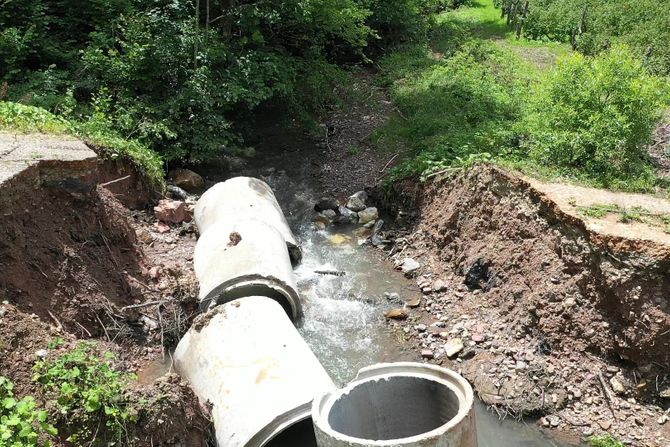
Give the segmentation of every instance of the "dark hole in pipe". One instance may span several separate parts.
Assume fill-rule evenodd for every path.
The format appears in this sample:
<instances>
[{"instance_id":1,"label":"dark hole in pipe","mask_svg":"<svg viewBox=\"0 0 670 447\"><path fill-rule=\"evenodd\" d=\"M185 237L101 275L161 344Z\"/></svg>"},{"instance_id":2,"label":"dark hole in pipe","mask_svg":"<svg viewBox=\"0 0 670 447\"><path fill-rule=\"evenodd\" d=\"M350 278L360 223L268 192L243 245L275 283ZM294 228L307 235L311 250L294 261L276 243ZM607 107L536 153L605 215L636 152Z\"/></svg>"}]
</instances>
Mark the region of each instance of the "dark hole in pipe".
<instances>
[{"instance_id":1,"label":"dark hole in pipe","mask_svg":"<svg viewBox=\"0 0 670 447\"><path fill-rule=\"evenodd\" d=\"M317 445L311 418L307 418L289 427L269 441L264 447L316 447Z\"/></svg>"},{"instance_id":2,"label":"dark hole in pipe","mask_svg":"<svg viewBox=\"0 0 670 447\"><path fill-rule=\"evenodd\" d=\"M356 386L347 394L341 396L333 405L328 416L328 422L331 428L337 432L354 438L370 440L388 440L405 438L422 434L433 430L445 424L457 415L459 410L459 401L457 395L449 388L435 381L414 377L399 376L365 382Z\"/></svg>"}]
</instances>

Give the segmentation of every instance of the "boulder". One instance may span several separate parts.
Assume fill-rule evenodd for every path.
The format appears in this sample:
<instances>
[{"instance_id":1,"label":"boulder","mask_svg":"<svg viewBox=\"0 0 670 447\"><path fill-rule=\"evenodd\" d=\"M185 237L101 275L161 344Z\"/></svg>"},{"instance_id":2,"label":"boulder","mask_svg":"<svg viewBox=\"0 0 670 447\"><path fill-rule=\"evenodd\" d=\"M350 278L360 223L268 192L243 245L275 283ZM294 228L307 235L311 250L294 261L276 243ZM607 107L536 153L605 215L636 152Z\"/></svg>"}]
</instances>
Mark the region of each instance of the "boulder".
<instances>
[{"instance_id":1,"label":"boulder","mask_svg":"<svg viewBox=\"0 0 670 447\"><path fill-rule=\"evenodd\" d=\"M334 223L341 224L347 224L356 223L358 220L358 214L346 207L340 206L338 210L340 214L334 219Z\"/></svg>"},{"instance_id":2,"label":"boulder","mask_svg":"<svg viewBox=\"0 0 670 447\"><path fill-rule=\"evenodd\" d=\"M187 191L195 191L203 189L205 185L204 179L198 174L188 169L178 168L169 171L168 177L176 186Z\"/></svg>"},{"instance_id":3,"label":"boulder","mask_svg":"<svg viewBox=\"0 0 670 447\"><path fill-rule=\"evenodd\" d=\"M369 222L374 221L379 217L377 208L373 207L370 207L358 212L359 221L361 224L365 224Z\"/></svg>"},{"instance_id":4,"label":"boulder","mask_svg":"<svg viewBox=\"0 0 670 447\"><path fill-rule=\"evenodd\" d=\"M167 199L162 199L154 209L154 215L159 221L167 223L178 224L185 222L190 222L192 217L187 208L184 202Z\"/></svg>"},{"instance_id":5,"label":"boulder","mask_svg":"<svg viewBox=\"0 0 670 447\"><path fill-rule=\"evenodd\" d=\"M355 196L351 196L348 200L346 204L346 207L351 210L357 212L362 211L366 209L366 206L364 202L359 198Z\"/></svg>"},{"instance_id":6,"label":"boulder","mask_svg":"<svg viewBox=\"0 0 670 447\"><path fill-rule=\"evenodd\" d=\"M388 311L384 313L384 315L387 319L402 320L406 319L408 317L408 313L403 309L401 308L397 308Z\"/></svg>"}]
</instances>

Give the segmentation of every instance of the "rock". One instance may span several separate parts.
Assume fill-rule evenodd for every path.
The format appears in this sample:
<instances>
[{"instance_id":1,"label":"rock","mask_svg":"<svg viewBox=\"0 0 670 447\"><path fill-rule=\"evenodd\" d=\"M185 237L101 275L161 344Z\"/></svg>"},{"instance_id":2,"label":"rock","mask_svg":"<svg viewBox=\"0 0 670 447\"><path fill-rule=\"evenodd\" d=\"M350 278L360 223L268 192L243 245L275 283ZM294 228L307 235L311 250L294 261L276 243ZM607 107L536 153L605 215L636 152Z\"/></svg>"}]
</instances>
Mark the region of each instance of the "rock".
<instances>
[{"instance_id":1,"label":"rock","mask_svg":"<svg viewBox=\"0 0 670 447\"><path fill-rule=\"evenodd\" d=\"M384 313L385 318L390 319L399 320L403 320L407 318L408 314L404 309L400 308L396 308L388 311Z\"/></svg>"},{"instance_id":2,"label":"rock","mask_svg":"<svg viewBox=\"0 0 670 447\"><path fill-rule=\"evenodd\" d=\"M367 192L363 191L359 191L355 193L350 197L355 197L359 199L364 203L367 202L368 198L368 196Z\"/></svg>"},{"instance_id":3,"label":"rock","mask_svg":"<svg viewBox=\"0 0 670 447\"><path fill-rule=\"evenodd\" d=\"M555 428L559 426L560 424L560 419L558 416L552 415L548 415L541 419L541 422L544 427L551 427Z\"/></svg>"},{"instance_id":4,"label":"rock","mask_svg":"<svg viewBox=\"0 0 670 447\"><path fill-rule=\"evenodd\" d=\"M482 343L486 340L486 336L484 334L478 333L474 333L471 337L472 341L473 341L476 343Z\"/></svg>"},{"instance_id":5,"label":"rock","mask_svg":"<svg viewBox=\"0 0 670 447\"><path fill-rule=\"evenodd\" d=\"M158 266L152 266L154 267L150 268L148 273L150 278L154 280L158 279L160 276L161 272L161 268Z\"/></svg>"},{"instance_id":6,"label":"rock","mask_svg":"<svg viewBox=\"0 0 670 447\"><path fill-rule=\"evenodd\" d=\"M326 209L328 210L324 210L321 214L332 221L337 215L337 213L336 211L331 209Z\"/></svg>"},{"instance_id":7,"label":"rock","mask_svg":"<svg viewBox=\"0 0 670 447\"><path fill-rule=\"evenodd\" d=\"M154 214L157 219L162 222L177 224L184 222L191 222L191 215L188 211L185 203L180 201L176 201L169 199L164 199L159 201L158 205L154 207Z\"/></svg>"},{"instance_id":8,"label":"rock","mask_svg":"<svg viewBox=\"0 0 670 447\"><path fill-rule=\"evenodd\" d=\"M171 231L171 229L168 225L163 222L160 222L160 220L157 224L157 229L158 233L163 234L167 233Z\"/></svg>"},{"instance_id":9,"label":"rock","mask_svg":"<svg viewBox=\"0 0 670 447\"><path fill-rule=\"evenodd\" d=\"M411 258L404 258L401 263L400 268L404 274L410 274L418 270L421 266L421 264Z\"/></svg>"},{"instance_id":10,"label":"rock","mask_svg":"<svg viewBox=\"0 0 670 447\"><path fill-rule=\"evenodd\" d=\"M316 221L318 222L313 222L313 227L315 231L321 231L326 229L326 224L320 221Z\"/></svg>"},{"instance_id":11,"label":"rock","mask_svg":"<svg viewBox=\"0 0 670 447\"><path fill-rule=\"evenodd\" d=\"M168 185L167 184L166 189L172 198L182 200L186 200L190 198L189 194L183 189L177 186L173 185Z\"/></svg>"},{"instance_id":12,"label":"rock","mask_svg":"<svg viewBox=\"0 0 670 447\"><path fill-rule=\"evenodd\" d=\"M358 213L359 220L361 224L365 224L371 221L377 220L379 216L377 208L373 207L368 207L370 208L366 208Z\"/></svg>"},{"instance_id":13,"label":"rock","mask_svg":"<svg viewBox=\"0 0 670 447\"><path fill-rule=\"evenodd\" d=\"M408 307L411 308L415 308L419 306L421 302L421 297L417 296L412 298L406 303L407 308Z\"/></svg>"},{"instance_id":14,"label":"rock","mask_svg":"<svg viewBox=\"0 0 670 447\"><path fill-rule=\"evenodd\" d=\"M346 204L346 208L353 211L357 212L362 211L366 209L366 206L364 202L359 198L355 196L351 196L348 200Z\"/></svg>"},{"instance_id":15,"label":"rock","mask_svg":"<svg viewBox=\"0 0 670 447\"><path fill-rule=\"evenodd\" d=\"M602 428L601 429L606 431L610 429L612 425L612 423L608 420L602 420L598 421L598 425Z\"/></svg>"},{"instance_id":16,"label":"rock","mask_svg":"<svg viewBox=\"0 0 670 447\"><path fill-rule=\"evenodd\" d=\"M670 399L670 388L667 388L663 390L659 393L659 395L661 398Z\"/></svg>"},{"instance_id":17,"label":"rock","mask_svg":"<svg viewBox=\"0 0 670 447\"><path fill-rule=\"evenodd\" d=\"M663 414L657 421L657 422L659 425L663 425L669 421L670 419L670 418L667 414Z\"/></svg>"},{"instance_id":18,"label":"rock","mask_svg":"<svg viewBox=\"0 0 670 447\"><path fill-rule=\"evenodd\" d=\"M204 179L198 174L188 169L177 168L170 171L167 177L172 180L176 186L182 188L187 191L195 191L200 190L205 187Z\"/></svg>"},{"instance_id":19,"label":"rock","mask_svg":"<svg viewBox=\"0 0 670 447\"><path fill-rule=\"evenodd\" d=\"M432 290L435 292L439 292L447 289L447 285L446 282L440 279L435 280L432 285Z\"/></svg>"},{"instance_id":20,"label":"rock","mask_svg":"<svg viewBox=\"0 0 670 447\"><path fill-rule=\"evenodd\" d=\"M317 222L321 223L325 226L324 227L330 224L332 220L332 219L328 217L323 213L318 213L312 217L312 222ZM327 211L331 211L333 210L329 210Z\"/></svg>"},{"instance_id":21,"label":"rock","mask_svg":"<svg viewBox=\"0 0 670 447\"><path fill-rule=\"evenodd\" d=\"M315 211L321 212L327 210L338 210L338 205L337 200L331 197L323 197L316 203L314 207Z\"/></svg>"},{"instance_id":22,"label":"rock","mask_svg":"<svg viewBox=\"0 0 670 447\"><path fill-rule=\"evenodd\" d=\"M612 387L613 392L618 395L625 393L625 388L624 386L619 379L615 376L610 379L610 383Z\"/></svg>"},{"instance_id":23,"label":"rock","mask_svg":"<svg viewBox=\"0 0 670 447\"><path fill-rule=\"evenodd\" d=\"M358 220L358 214L344 206L341 206L338 208L339 214L333 221L334 223L339 224L347 224L356 223Z\"/></svg>"},{"instance_id":24,"label":"rock","mask_svg":"<svg viewBox=\"0 0 670 447\"><path fill-rule=\"evenodd\" d=\"M481 289L487 291L494 287L496 284L496 278L491 269L491 265L490 261L482 258L479 258L469 267L465 275L464 283L471 289Z\"/></svg>"},{"instance_id":25,"label":"rock","mask_svg":"<svg viewBox=\"0 0 670 447\"><path fill-rule=\"evenodd\" d=\"M346 242L350 242L351 241L351 237L347 235L339 233L338 233L331 236L330 239L331 244L336 245L340 245Z\"/></svg>"},{"instance_id":26,"label":"rock","mask_svg":"<svg viewBox=\"0 0 670 447\"><path fill-rule=\"evenodd\" d=\"M36 357L43 360L47 358L48 354L48 351L45 349L41 349L37 351L36 350L35 355Z\"/></svg>"},{"instance_id":27,"label":"rock","mask_svg":"<svg viewBox=\"0 0 670 447\"><path fill-rule=\"evenodd\" d=\"M398 293L393 292L391 293L386 292L384 295L388 300L394 303L399 304L403 304L403 303Z\"/></svg>"},{"instance_id":28,"label":"rock","mask_svg":"<svg viewBox=\"0 0 670 447\"><path fill-rule=\"evenodd\" d=\"M432 350L428 349L423 349L421 352L421 357L425 359L433 359L434 357L434 353Z\"/></svg>"},{"instance_id":29,"label":"rock","mask_svg":"<svg viewBox=\"0 0 670 447\"><path fill-rule=\"evenodd\" d=\"M372 229L372 232L373 236L377 235L381 230L384 224L384 222L382 219L378 219L375 223Z\"/></svg>"},{"instance_id":30,"label":"rock","mask_svg":"<svg viewBox=\"0 0 670 447\"><path fill-rule=\"evenodd\" d=\"M376 221L374 220L368 222L363 225L365 228L372 229L376 223Z\"/></svg>"},{"instance_id":31,"label":"rock","mask_svg":"<svg viewBox=\"0 0 670 447\"><path fill-rule=\"evenodd\" d=\"M418 324L420 325L416 325L415 328L418 332L425 332L427 330L427 326L424 324Z\"/></svg>"},{"instance_id":32,"label":"rock","mask_svg":"<svg viewBox=\"0 0 670 447\"><path fill-rule=\"evenodd\" d=\"M450 358L455 356L464 349L463 341L459 338L455 338L450 340L444 345L445 354Z\"/></svg>"}]
</instances>

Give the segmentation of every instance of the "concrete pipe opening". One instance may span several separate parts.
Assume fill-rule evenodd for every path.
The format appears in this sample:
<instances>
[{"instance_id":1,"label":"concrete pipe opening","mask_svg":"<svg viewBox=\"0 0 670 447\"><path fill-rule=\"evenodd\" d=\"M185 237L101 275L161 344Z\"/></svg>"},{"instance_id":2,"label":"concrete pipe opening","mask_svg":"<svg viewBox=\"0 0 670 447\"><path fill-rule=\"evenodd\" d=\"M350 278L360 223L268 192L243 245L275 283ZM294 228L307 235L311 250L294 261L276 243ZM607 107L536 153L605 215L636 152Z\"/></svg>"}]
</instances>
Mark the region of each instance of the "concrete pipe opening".
<instances>
[{"instance_id":1,"label":"concrete pipe opening","mask_svg":"<svg viewBox=\"0 0 670 447\"><path fill-rule=\"evenodd\" d=\"M426 445L458 447L476 447L476 429L474 417L472 389L465 379L450 370L430 365L410 363L376 365L362 370L354 381L345 388L316 399L312 407L318 447L353 446L421 446Z\"/></svg>"}]
</instances>

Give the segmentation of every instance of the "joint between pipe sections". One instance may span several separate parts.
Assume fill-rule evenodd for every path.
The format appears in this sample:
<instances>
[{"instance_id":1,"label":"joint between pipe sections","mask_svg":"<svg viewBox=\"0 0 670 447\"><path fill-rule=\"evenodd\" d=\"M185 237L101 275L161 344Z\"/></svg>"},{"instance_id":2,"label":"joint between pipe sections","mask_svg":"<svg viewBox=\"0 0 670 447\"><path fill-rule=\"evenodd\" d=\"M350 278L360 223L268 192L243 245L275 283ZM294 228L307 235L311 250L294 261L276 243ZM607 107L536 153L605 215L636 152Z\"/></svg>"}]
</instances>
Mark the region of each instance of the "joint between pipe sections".
<instances>
[{"instance_id":1,"label":"joint between pipe sections","mask_svg":"<svg viewBox=\"0 0 670 447\"><path fill-rule=\"evenodd\" d=\"M292 321L297 321L302 315L302 309L300 297L293 287L280 279L272 276L267 276L250 274L233 278L221 284L208 293L201 301L199 307L201 312L206 312L219 305L241 298L255 296L265 296L278 302L287 313Z\"/></svg>"}]
</instances>

